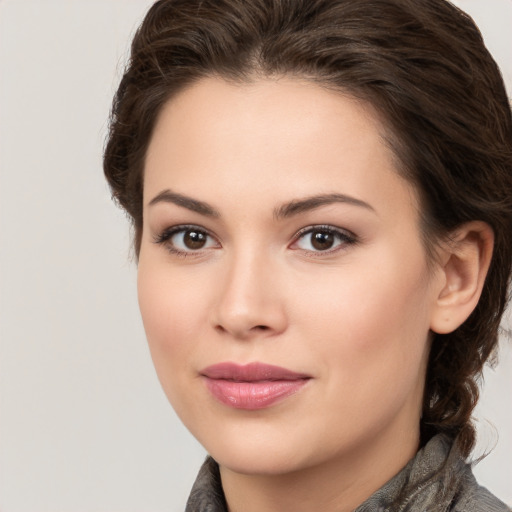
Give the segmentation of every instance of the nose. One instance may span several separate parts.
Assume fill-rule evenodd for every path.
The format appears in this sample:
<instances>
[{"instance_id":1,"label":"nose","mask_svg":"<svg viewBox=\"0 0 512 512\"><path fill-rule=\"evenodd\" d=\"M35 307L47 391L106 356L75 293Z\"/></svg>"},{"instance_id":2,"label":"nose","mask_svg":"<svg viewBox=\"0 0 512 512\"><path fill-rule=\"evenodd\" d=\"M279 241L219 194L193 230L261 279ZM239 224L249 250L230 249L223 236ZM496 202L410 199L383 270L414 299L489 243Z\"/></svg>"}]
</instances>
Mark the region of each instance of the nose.
<instances>
[{"instance_id":1,"label":"nose","mask_svg":"<svg viewBox=\"0 0 512 512\"><path fill-rule=\"evenodd\" d=\"M219 332L237 339L249 339L257 337L267 337L282 333L286 329L287 321L282 287L280 285L281 278L278 268L267 258L256 253L247 253L243 255L234 256L227 262L224 271L219 273L220 283L212 311L212 325Z\"/></svg>"}]
</instances>

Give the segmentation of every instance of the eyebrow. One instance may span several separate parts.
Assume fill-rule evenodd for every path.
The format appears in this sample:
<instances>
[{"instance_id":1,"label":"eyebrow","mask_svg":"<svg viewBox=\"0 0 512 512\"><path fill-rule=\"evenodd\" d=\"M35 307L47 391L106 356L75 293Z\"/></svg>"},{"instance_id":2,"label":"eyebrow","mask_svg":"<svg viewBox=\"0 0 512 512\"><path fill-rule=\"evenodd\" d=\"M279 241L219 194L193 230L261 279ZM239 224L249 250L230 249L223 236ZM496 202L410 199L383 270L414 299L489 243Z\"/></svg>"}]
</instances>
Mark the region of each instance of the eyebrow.
<instances>
[{"instance_id":1,"label":"eyebrow","mask_svg":"<svg viewBox=\"0 0 512 512\"><path fill-rule=\"evenodd\" d=\"M323 206L338 203L342 203L360 207L375 212L375 209L369 204L359 199L343 194L335 193L311 196L303 199L296 199L282 205L274 210L274 218L278 220L292 217L299 214L316 209ZM220 213L212 206L206 202L195 199L172 191L167 189L161 192L149 202L149 206L161 203L171 203L208 217L221 217Z\"/></svg>"},{"instance_id":2,"label":"eyebrow","mask_svg":"<svg viewBox=\"0 0 512 512\"><path fill-rule=\"evenodd\" d=\"M336 193L329 194L326 194L313 196L303 199L292 200L292 201L281 206L274 211L274 217L277 219L288 218L298 214L313 210L322 206L338 203L342 203L360 207L376 213L374 208L366 202L348 195Z\"/></svg>"},{"instance_id":3,"label":"eyebrow","mask_svg":"<svg viewBox=\"0 0 512 512\"><path fill-rule=\"evenodd\" d=\"M163 190L149 202L149 206L151 206L162 202L165 203L171 203L208 217L220 217L220 213L209 204L169 190Z\"/></svg>"}]
</instances>

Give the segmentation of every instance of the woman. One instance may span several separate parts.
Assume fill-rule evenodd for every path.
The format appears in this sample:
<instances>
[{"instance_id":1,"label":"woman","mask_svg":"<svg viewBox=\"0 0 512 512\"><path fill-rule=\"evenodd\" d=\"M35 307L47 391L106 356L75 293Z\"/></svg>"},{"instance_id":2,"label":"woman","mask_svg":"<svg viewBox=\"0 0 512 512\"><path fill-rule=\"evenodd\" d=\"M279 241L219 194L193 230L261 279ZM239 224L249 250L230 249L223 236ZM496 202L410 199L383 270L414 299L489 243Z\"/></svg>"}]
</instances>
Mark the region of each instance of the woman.
<instances>
[{"instance_id":1,"label":"woman","mask_svg":"<svg viewBox=\"0 0 512 512\"><path fill-rule=\"evenodd\" d=\"M139 303L153 360L164 391L183 422L211 455L202 468L188 502L187 511L358 510L500 511L509 509L476 482L466 461L476 440L470 417L478 396L476 380L496 346L500 319L505 308L512 261L512 122L510 108L500 74L469 17L444 0L186 0L162 0L151 8L133 41L131 59L116 95L104 167L115 198L133 219L138 260Z\"/></svg>"}]
</instances>

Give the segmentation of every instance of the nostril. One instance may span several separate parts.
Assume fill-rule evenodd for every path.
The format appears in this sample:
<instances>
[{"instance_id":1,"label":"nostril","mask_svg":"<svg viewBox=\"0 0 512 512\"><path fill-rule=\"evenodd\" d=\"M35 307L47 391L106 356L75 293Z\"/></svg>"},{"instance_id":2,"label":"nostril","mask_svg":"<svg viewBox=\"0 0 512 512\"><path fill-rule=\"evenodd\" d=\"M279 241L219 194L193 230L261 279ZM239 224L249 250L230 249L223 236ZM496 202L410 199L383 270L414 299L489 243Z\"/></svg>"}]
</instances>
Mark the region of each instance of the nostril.
<instances>
[{"instance_id":1,"label":"nostril","mask_svg":"<svg viewBox=\"0 0 512 512\"><path fill-rule=\"evenodd\" d=\"M216 332L223 335L227 333L230 333L236 336L236 337L245 338L257 332L266 332L271 330L271 327L264 325L255 325L251 327L246 327L233 325L229 327L227 327L221 324L216 324L214 328Z\"/></svg>"}]
</instances>

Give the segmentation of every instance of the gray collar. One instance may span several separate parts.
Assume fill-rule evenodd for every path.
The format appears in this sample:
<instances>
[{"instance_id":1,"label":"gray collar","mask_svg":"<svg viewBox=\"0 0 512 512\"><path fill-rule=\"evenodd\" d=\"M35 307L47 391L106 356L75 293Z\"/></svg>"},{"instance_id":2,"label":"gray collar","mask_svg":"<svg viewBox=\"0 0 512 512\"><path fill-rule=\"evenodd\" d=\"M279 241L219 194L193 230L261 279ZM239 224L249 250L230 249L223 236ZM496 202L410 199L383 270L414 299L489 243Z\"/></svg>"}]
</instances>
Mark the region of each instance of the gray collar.
<instances>
[{"instance_id":1,"label":"gray collar","mask_svg":"<svg viewBox=\"0 0 512 512\"><path fill-rule=\"evenodd\" d=\"M400 472L356 509L354 512L510 512L509 508L485 489L477 484L471 470L471 466L464 461L456 447L456 443L451 442L446 436L439 434L430 440ZM207 457L198 475L188 500L185 512L228 512L222 488L218 465L211 457Z\"/></svg>"}]
</instances>

